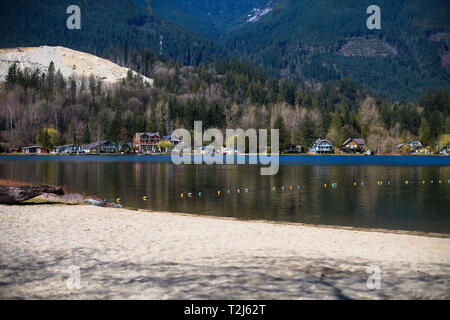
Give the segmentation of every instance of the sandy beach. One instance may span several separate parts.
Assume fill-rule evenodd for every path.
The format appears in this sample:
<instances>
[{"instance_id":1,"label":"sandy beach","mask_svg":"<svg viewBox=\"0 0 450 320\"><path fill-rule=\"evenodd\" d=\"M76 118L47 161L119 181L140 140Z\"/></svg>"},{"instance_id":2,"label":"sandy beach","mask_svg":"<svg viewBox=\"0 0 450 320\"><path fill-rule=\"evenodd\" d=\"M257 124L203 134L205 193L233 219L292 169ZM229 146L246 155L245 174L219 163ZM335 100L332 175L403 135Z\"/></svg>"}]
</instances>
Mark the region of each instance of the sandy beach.
<instances>
[{"instance_id":1,"label":"sandy beach","mask_svg":"<svg viewBox=\"0 0 450 320\"><path fill-rule=\"evenodd\" d=\"M46 205L6 206L0 205L0 299L53 299L450 299L450 238L396 233L359 231L345 229L243 221L158 212L149 212L88 206ZM367 268L373 266L380 267L381 289L368 289L366 285L369 275ZM79 288L70 285L72 279L79 269Z\"/></svg>"}]
</instances>

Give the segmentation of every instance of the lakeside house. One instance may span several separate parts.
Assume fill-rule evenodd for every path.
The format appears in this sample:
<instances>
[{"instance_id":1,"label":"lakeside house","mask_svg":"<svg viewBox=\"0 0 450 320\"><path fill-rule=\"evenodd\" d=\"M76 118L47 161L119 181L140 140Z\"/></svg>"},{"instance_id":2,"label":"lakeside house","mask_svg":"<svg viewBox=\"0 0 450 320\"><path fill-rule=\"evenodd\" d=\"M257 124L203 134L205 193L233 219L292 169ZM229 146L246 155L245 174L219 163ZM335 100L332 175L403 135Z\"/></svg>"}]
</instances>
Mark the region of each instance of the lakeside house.
<instances>
[{"instance_id":1,"label":"lakeside house","mask_svg":"<svg viewBox=\"0 0 450 320\"><path fill-rule=\"evenodd\" d=\"M47 148L42 147L40 146L36 146L37 145L33 146L25 147L22 148L22 152L28 154L45 154L50 153L50 150Z\"/></svg>"},{"instance_id":2,"label":"lakeside house","mask_svg":"<svg viewBox=\"0 0 450 320\"><path fill-rule=\"evenodd\" d=\"M329 154L333 152L333 147L330 141L325 139L317 139L311 148L308 149L309 153L316 154Z\"/></svg>"},{"instance_id":3,"label":"lakeside house","mask_svg":"<svg viewBox=\"0 0 450 320\"><path fill-rule=\"evenodd\" d=\"M128 143L122 142L120 142L116 144L113 144L113 146L117 152L124 153L130 152L133 150L133 146L131 142L126 142Z\"/></svg>"},{"instance_id":4,"label":"lakeside house","mask_svg":"<svg viewBox=\"0 0 450 320\"><path fill-rule=\"evenodd\" d=\"M107 140L102 140L104 141L98 141L87 145L83 148L86 153L114 153L116 150L115 146Z\"/></svg>"},{"instance_id":5,"label":"lakeside house","mask_svg":"<svg viewBox=\"0 0 450 320\"><path fill-rule=\"evenodd\" d=\"M420 153L427 153L427 148L424 147L420 141L418 141L414 140L407 143L401 143L395 147L401 152L405 152Z\"/></svg>"},{"instance_id":6,"label":"lakeside house","mask_svg":"<svg viewBox=\"0 0 450 320\"><path fill-rule=\"evenodd\" d=\"M52 152L53 153L74 153L83 152L83 148L81 146L73 144L67 144L69 145L57 146L53 147Z\"/></svg>"},{"instance_id":7,"label":"lakeside house","mask_svg":"<svg viewBox=\"0 0 450 320\"><path fill-rule=\"evenodd\" d=\"M174 147L178 145L182 140L182 138L172 134L165 136L162 139L162 141L167 141L171 142Z\"/></svg>"},{"instance_id":8,"label":"lakeside house","mask_svg":"<svg viewBox=\"0 0 450 320\"><path fill-rule=\"evenodd\" d=\"M360 138L349 138L343 143L342 148L343 153L352 154L360 154L364 153L365 144L365 140Z\"/></svg>"},{"instance_id":9,"label":"lakeside house","mask_svg":"<svg viewBox=\"0 0 450 320\"><path fill-rule=\"evenodd\" d=\"M148 153L155 152L159 150L158 144L161 140L161 137L158 131L155 133L136 133L134 138L133 145L134 149L139 153L143 154Z\"/></svg>"},{"instance_id":10,"label":"lakeside house","mask_svg":"<svg viewBox=\"0 0 450 320\"><path fill-rule=\"evenodd\" d=\"M417 151L421 149L423 149L423 147L424 147L420 141L411 141L407 144L411 150Z\"/></svg>"},{"instance_id":11,"label":"lakeside house","mask_svg":"<svg viewBox=\"0 0 450 320\"><path fill-rule=\"evenodd\" d=\"M289 145L284 151L283 149L283 153L301 153L302 149L303 148L299 145Z\"/></svg>"}]
</instances>

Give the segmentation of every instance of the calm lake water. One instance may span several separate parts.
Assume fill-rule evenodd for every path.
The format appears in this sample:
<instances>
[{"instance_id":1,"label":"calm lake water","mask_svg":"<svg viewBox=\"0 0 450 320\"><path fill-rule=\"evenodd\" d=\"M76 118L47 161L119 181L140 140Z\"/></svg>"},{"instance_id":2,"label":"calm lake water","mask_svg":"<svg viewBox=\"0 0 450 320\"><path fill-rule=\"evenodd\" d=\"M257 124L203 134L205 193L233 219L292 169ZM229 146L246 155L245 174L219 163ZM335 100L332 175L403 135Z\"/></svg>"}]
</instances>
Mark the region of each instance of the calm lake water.
<instances>
[{"instance_id":1,"label":"calm lake water","mask_svg":"<svg viewBox=\"0 0 450 320\"><path fill-rule=\"evenodd\" d=\"M283 157L278 174L274 176L261 176L259 165L193 165L175 166L166 158L154 157L121 157L109 156L61 157L5 156L0 158L0 178L37 183L45 183L65 186L69 191L112 201L120 196L124 206L158 210L240 218L298 222L316 224L350 226L450 233L450 182L450 157L335 157ZM144 195L150 196L148 202L142 199Z\"/></svg>"}]
</instances>

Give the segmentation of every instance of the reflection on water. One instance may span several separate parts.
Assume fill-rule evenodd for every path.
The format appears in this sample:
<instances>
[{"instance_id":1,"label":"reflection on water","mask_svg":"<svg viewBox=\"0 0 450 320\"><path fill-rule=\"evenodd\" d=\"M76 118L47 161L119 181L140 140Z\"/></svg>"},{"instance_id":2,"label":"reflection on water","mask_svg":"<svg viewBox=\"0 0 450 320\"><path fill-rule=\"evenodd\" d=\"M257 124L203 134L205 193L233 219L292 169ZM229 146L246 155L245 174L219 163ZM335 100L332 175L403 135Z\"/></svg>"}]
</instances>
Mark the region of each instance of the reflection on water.
<instances>
[{"instance_id":1,"label":"reflection on water","mask_svg":"<svg viewBox=\"0 0 450 320\"><path fill-rule=\"evenodd\" d=\"M167 162L129 162L25 161L0 161L0 178L63 185L70 191L109 200L121 197L125 206L149 209L254 219L300 222L314 224L338 225L450 233L449 190L450 166L307 166L283 165L276 176L261 176L259 166L245 165L194 165L176 166ZM180 193L192 193L193 197L180 198ZM248 193L237 193L237 189L249 189ZM143 195L149 195L149 201L143 201ZM332 188L331 183L338 183L338 188ZM384 181L382 186L377 186L377 181ZM217 195L218 190L222 191L221 196ZM359 182L355 188L353 181ZM303 189L297 190L299 184ZM293 190L288 190L292 184ZM285 185L285 191L280 190ZM202 191L202 197L197 196Z\"/></svg>"}]
</instances>

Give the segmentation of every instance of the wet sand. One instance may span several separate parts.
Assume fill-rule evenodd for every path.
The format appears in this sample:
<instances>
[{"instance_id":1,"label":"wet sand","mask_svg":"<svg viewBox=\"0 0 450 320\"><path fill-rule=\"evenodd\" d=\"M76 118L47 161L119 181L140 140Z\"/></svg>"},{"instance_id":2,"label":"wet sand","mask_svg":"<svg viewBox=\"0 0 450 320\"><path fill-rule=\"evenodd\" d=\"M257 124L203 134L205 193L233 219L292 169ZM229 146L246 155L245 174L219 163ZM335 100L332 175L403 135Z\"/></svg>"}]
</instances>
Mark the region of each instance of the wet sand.
<instances>
[{"instance_id":1,"label":"wet sand","mask_svg":"<svg viewBox=\"0 0 450 320\"><path fill-rule=\"evenodd\" d=\"M0 298L51 299L450 299L450 238L382 232L373 232L299 225L241 221L162 212L147 212L86 206L48 205L0 206ZM381 289L368 289L366 283L370 274L366 269L371 266L380 267ZM78 269L80 276L79 289L76 282Z\"/></svg>"}]
</instances>

